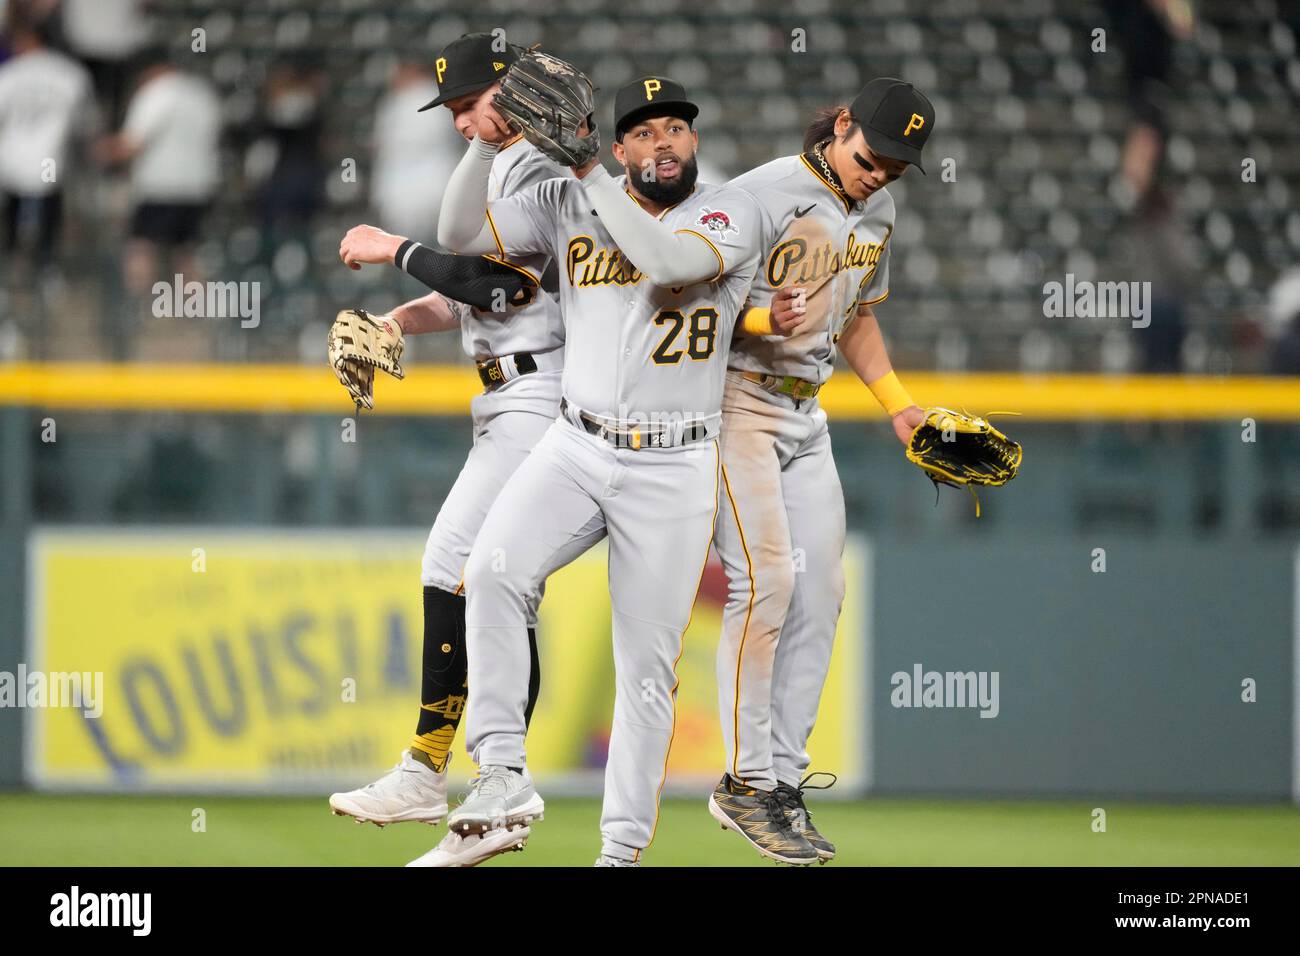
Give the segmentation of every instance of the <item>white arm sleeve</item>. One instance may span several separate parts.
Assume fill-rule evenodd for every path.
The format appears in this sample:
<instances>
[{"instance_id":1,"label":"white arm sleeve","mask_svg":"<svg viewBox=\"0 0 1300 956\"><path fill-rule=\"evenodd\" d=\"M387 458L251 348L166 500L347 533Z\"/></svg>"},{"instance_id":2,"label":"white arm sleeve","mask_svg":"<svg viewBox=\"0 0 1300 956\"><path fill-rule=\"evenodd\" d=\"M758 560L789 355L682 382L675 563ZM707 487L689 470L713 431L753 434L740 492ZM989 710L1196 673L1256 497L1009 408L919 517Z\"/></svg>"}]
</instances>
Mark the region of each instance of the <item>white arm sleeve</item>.
<instances>
[{"instance_id":1,"label":"white arm sleeve","mask_svg":"<svg viewBox=\"0 0 1300 956\"><path fill-rule=\"evenodd\" d=\"M438 224L437 238L440 244L451 251L462 254L490 254L499 251L487 219L489 174L500 147L484 142L476 135L448 181L444 193Z\"/></svg>"},{"instance_id":2,"label":"white arm sleeve","mask_svg":"<svg viewBox=\"0 0 1300 956\"><path fill-rule=\"evenodd\" d=\"M719 274L719 256L707 242L692 233L677 233L669 226L644 211L618 184L599 163L581 182L601 221L627 259L655 285L662 287L682 287L715 279Z\"/></svg>"}]
</instances>

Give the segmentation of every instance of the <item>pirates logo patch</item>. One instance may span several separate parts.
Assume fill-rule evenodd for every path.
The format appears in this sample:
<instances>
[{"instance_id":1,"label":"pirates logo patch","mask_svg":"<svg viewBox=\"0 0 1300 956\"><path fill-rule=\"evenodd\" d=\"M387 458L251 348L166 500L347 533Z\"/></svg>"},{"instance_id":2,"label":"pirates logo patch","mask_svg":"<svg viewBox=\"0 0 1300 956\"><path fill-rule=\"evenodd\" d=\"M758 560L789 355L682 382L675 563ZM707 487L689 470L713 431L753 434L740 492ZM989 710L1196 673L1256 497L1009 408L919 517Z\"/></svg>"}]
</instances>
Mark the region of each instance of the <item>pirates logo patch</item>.
<instances>
[{"instance_id":1,"label":"pirates logo patch","mask_svg":"<svg viewBox=\"0 0 1300 956\"><path fill-rule=\"evenodd\" d=\"M739 235L740 230L732 221L728 214L721 210L712 210L707 207L701 207L701 215L697 221L698 225L702 226L717 239L722 240L728 235L733 233Z\"/></svg>"}]
</instances>

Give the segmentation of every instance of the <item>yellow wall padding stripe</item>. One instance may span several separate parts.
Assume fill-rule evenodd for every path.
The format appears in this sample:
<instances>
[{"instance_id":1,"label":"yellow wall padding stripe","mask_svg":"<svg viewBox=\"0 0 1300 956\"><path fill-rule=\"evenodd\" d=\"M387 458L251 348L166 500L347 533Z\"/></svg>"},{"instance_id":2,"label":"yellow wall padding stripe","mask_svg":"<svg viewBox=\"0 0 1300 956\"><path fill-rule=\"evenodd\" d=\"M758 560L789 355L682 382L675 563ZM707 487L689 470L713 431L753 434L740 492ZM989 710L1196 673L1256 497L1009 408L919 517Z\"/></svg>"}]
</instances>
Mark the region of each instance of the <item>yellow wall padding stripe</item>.
<instances>
[{"instance_id":1,"label":"yellow wall padding stripe","mask_svg":"<svg viewBox=\"0 0 1300 956\"><path fill-rule=\"evenodd\" d=\"M1039 376L1011 374L906 372L909 390L920 405L941 405L980 414L992 411L1017 411L1029 420L1242 420L1300 420L1300 378L1061 375ZM202 412L347 414L355 409L323 359L318 365L152 364L102 364L96 363L0 364L0 404L38 409L167 410ZM411 366L401 383L382 374L376 375L376 410L365 415L467 415L471 398L483 391L475 369L469 365ZM884 414L869 390L848 370L839 370L822 389L819 399L833 420L883 420Z\"/></svg>"},{"instance_id":2,"label":"yellow wall padding stripe","mask_svg":"<svg viewBox=\"0 0 1300 956\"><path fill-rule=\"evenodd\" d=\"M68 408L119 410L161 409L198 412L293 413L309 412L355 414L355 407L323 359L319 365L122 365L94 364L0 365L0 405L26 405L37 409ZM409 368L403 382L377 372L375 390L377 411L361 414L468 414L470 399L484 390L475 369L468 365Z\"/></svg>"},{"instance_id":3,"label":"yellow wall padding stripe","mask_svg":"<svg viewBox=\"0 0 1300 956\"><path fill-rule=\"evenodd\" d=\"M940 405L979 414L995 411L1018 411L1028 420L1240 420L1245 417L1261 420L1300 420L1300 378L1215 378L1211 377L1066 375L1040 376L978 373L962 374L906 371L910 393L920 406ZM884 414L868 389L850 372L838 370L818 395L832 419L883 419Z\"/></svg>"}]
</instances>

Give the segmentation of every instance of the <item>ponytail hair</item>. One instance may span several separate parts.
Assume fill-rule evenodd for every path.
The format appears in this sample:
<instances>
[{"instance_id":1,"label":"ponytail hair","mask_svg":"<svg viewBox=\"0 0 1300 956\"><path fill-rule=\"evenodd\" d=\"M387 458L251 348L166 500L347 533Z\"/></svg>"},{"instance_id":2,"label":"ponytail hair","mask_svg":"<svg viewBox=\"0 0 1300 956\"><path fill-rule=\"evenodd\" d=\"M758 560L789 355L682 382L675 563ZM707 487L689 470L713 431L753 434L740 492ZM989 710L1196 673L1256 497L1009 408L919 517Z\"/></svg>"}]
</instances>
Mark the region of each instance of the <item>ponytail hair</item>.
<instances>
[{"instance_id":1,"label":"ponytail hair","mask_svg":"<svg viewBox=\"0 0 1300 956\"><path fill-rule=\"evenodd\" d=\"M815 145L833 136L836 122L841 111L849 108L846 104L819 108L814 113L813 118L805 131L803 147L805 152L811 151ZM854 121L847 132L851 133L858 128L858 124Z\"/></svg>"}]
</instances>

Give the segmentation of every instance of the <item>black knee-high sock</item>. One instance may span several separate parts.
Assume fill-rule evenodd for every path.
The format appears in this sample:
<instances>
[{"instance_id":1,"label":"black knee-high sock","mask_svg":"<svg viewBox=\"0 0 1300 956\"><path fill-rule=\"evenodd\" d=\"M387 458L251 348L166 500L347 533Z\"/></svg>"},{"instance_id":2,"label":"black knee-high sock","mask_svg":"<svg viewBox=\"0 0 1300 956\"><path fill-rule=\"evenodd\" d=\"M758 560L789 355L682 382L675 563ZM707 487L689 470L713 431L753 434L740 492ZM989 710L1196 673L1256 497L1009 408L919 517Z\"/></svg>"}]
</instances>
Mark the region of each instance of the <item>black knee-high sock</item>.
<instances>
[{"instance_id":1,"label":"black knee-high sock","mask_svg":"<svg viewBox=\"0 0 1300 956\"><path fill-rule=\"evenodd\" d=\"M539 693L541 676L537 641L535 628L529 627L528 633L530 648L530 665L529 694L525 714L526 729L529 725Z\"/></svg>"},{"instance_id":2,"label":"black knee-high sock","mask_svg":"<svg viewBox=\"0 0 1300 956\"><path fill-rule=\"evenodd\" d=\"M467 681L467 660L465 646L465 598L436 587L426 586L423 591L424 631L420 713L411 746L417 757L439 772L446 770L450 748L465 710Z\"/></svg>"},{"instance_id":3,"label":"black knee-high sock","mask_svg":"<svg viewBox=\"0 0 1300 956\"><path fill-rule=\"evenodd\" d=\"M450 748L463 715L467 697L467 659L465 647L465 597L426 585L424 589L424 634L422 668L421 706L412 748L437 772L446 770ZM530 668L528 699L525 712L526 727L530 724L540 689L540 662L535 628L529 628Z\"/></svg>"}]
</instances>

